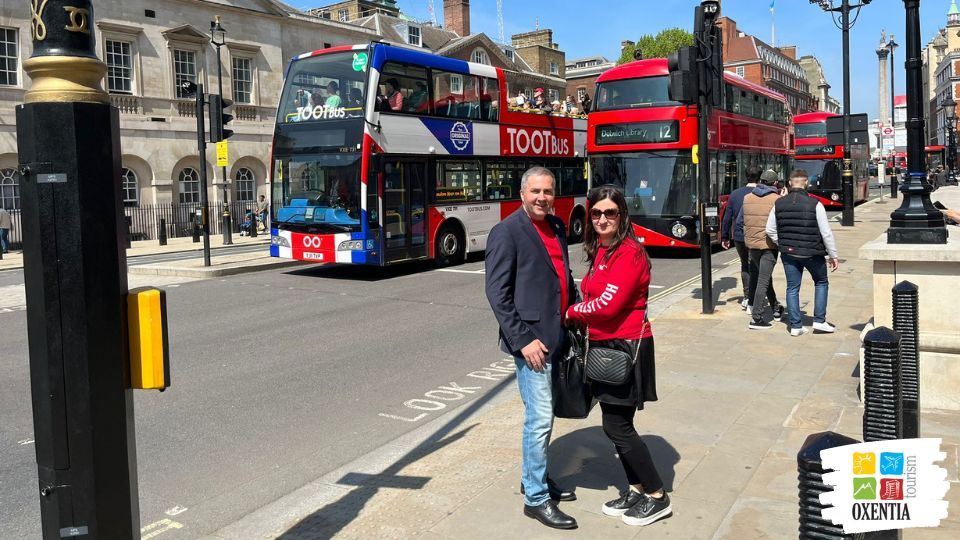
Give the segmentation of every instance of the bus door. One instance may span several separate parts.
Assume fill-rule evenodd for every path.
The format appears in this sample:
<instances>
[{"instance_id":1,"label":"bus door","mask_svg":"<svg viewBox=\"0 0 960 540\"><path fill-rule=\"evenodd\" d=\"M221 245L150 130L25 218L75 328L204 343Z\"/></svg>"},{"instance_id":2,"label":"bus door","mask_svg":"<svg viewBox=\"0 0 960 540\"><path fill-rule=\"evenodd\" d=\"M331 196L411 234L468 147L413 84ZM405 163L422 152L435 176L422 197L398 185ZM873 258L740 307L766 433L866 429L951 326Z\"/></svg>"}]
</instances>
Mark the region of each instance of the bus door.
<instances>
[{"instance_id":1,"label":"bus door","mask_svg":"<svg viewBox=\"0 0 960 540\"><path fill-rule=\"evenodd\" d=\"M427 231L427 203L426 176L427 166L425 160L405 159L385 159L384 163L383 216L385 259L387 263L426 257L428 253Z\"/></svg>"}]
</instances>

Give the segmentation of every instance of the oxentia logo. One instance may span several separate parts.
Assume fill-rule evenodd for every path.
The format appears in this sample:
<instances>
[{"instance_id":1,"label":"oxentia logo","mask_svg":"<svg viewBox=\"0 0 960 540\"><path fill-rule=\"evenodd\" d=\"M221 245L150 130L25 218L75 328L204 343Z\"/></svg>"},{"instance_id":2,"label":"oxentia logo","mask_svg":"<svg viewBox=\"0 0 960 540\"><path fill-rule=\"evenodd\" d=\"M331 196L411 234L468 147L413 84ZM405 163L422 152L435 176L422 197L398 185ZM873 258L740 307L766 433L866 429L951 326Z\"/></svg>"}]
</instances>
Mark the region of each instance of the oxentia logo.
<instances>
[{"instance_id":1,"label":"oxentia logo","mask_svg":"<svg viewBox=\"0 0 960 540\"><path fill-rule=\"evenodd\" d=\"M934 464L947 456L939 450L941 439L907 439L854 444L823 450L821 456L824 470L834 470L823 476L824 482L834 486L834 491L820 494L820 503L833 506L822 511L823 517L843 527L846 534L914 527L936 527L947 515L947 502L943 499L949 487L946 470Z\"/></svg>"}]
</instances>

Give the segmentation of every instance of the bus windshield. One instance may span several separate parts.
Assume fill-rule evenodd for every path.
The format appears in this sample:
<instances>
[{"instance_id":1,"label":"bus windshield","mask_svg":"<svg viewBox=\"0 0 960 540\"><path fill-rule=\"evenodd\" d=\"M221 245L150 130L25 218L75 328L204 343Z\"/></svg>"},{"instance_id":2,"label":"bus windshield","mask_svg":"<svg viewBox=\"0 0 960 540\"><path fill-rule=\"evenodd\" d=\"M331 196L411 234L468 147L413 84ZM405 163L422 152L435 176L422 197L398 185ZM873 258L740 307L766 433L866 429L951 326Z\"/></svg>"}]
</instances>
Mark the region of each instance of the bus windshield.
<instances>
[{"instance_id":1,"label":"bus windshield","mask_svg":"<svg viewBox=\"0 0 960 540\"><path fill-rule=\"evenodd\" d=\"M598 84L595 111L615 110L678 105L678 103L670 100L668 96L668 80L666 76L657 76L634 79L617 80Z\"/></svg>"},{"instance_id":2,"label":"bus windshield","mask_svg":"<svg viewBox=\"0 0 960 540\"><path fill-rule=\"evenodd\" d=\"M294 61L291 65L285 81L278 113L278 123L321 121L348 117L361 116L365 95L367 74L365 62L367 53L363 51L349 51L339 53L323 54ZM358 71L356 67L363 65L363 69Z\"/></svg>"},{"instance_id":3,"label":"bus windshield","mask_svg":"<svg viewBox=\"0 0 960 540\"><path fill-rule=\"evenodd\" d=\"M300 155L275 160L275 177L282 190L282 206L277 212L277 221L284 225L301 225L317 232L355 232L360 230L360 153L337 153Z\"/></svg>"},{"instance_id":4,"label":"bus windshield","mask_svg":"<svg viewBox=\"0 0 960 540\"><path fill-rule=\"evenodd\" d=\"M812 138L825 138L827 135L825 122L818 122L816 123L807 123L795 124L795 139Z\"/></svg>"},{"instance_id":5,"label":"bus windshield","mask_svg":"<svg viewBox=\"0 0 960 540\"><path fill-rule=\"evenodd\" d=\"M626 155L596 155L591 158L591 168L594 186L605 184L613 184L623 189L631 216L659 217L657 216L676 217L695 214L697 193L696 188L696 169L692 162L690 150L682 151L648 152Z\"/></svg>"},{"instance_id":6,"label":"bus windshield","mask_svg":"<svg viewBox=\"0 0 960 540\"><path fill-rule=\"evenodd\" d=\"M813 160L795 160L794 165L795 168L802 169L808 173L809 189L814 190L839 189L841 186L841 172L839 160L829 159L815 159Z\"/></svg>"}]
</instances>

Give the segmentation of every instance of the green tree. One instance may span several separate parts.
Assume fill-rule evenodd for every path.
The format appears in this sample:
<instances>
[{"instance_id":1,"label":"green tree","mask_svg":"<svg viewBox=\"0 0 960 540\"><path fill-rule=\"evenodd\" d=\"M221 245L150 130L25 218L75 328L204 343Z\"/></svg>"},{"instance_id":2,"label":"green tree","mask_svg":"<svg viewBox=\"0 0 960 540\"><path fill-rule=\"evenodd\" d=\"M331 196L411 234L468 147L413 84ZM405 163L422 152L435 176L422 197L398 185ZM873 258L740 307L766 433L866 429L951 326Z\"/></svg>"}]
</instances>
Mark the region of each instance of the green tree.
<instances>
[{"instance_id":1,"label":"green tree","mask_svg":"<svg viewBox=\"0 0 960 540\"><path fill-rule=\"evenodd\" d=\"M661 31L657 35L646 34L640 37L635 45L626 47L617 62L618 65L634 60L634 52L639 49L642 53L642 58L664 58L684 46L694 45L694 36L689 32L680 28L669 28Z\"/></svg>"}]
</instances>

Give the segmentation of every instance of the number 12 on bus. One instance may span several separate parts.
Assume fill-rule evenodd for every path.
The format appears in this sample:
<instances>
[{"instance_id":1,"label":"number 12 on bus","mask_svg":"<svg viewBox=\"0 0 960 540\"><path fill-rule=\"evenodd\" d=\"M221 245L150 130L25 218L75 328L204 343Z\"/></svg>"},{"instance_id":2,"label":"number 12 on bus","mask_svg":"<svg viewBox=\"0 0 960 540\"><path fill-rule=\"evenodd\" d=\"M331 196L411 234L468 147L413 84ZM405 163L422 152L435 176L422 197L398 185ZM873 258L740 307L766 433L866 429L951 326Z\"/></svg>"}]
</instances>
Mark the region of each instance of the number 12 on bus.
<instances>
[{"instance_id":1,"label":"number 12 on bus","mask_svg":"<svg viewBox=\"0 0 960 540\"><path fill-rule=\"evenodd\" d=\"M587 185L585 174L586 119L515 111L507 107L509 71L378 43L369 45L336 47L303 54L291 60L285 78L272 149L272 191L275 213L272 228L271 256L323 263L383 265L406 261L432 259L442 266L463 262L467 253L485 250L489 229L520 206L520 178L526 169L535 165L547 167L557 176L555 214L565 222L572 241L578 241L583 233Z\"/></svg>"}]
</instances>

